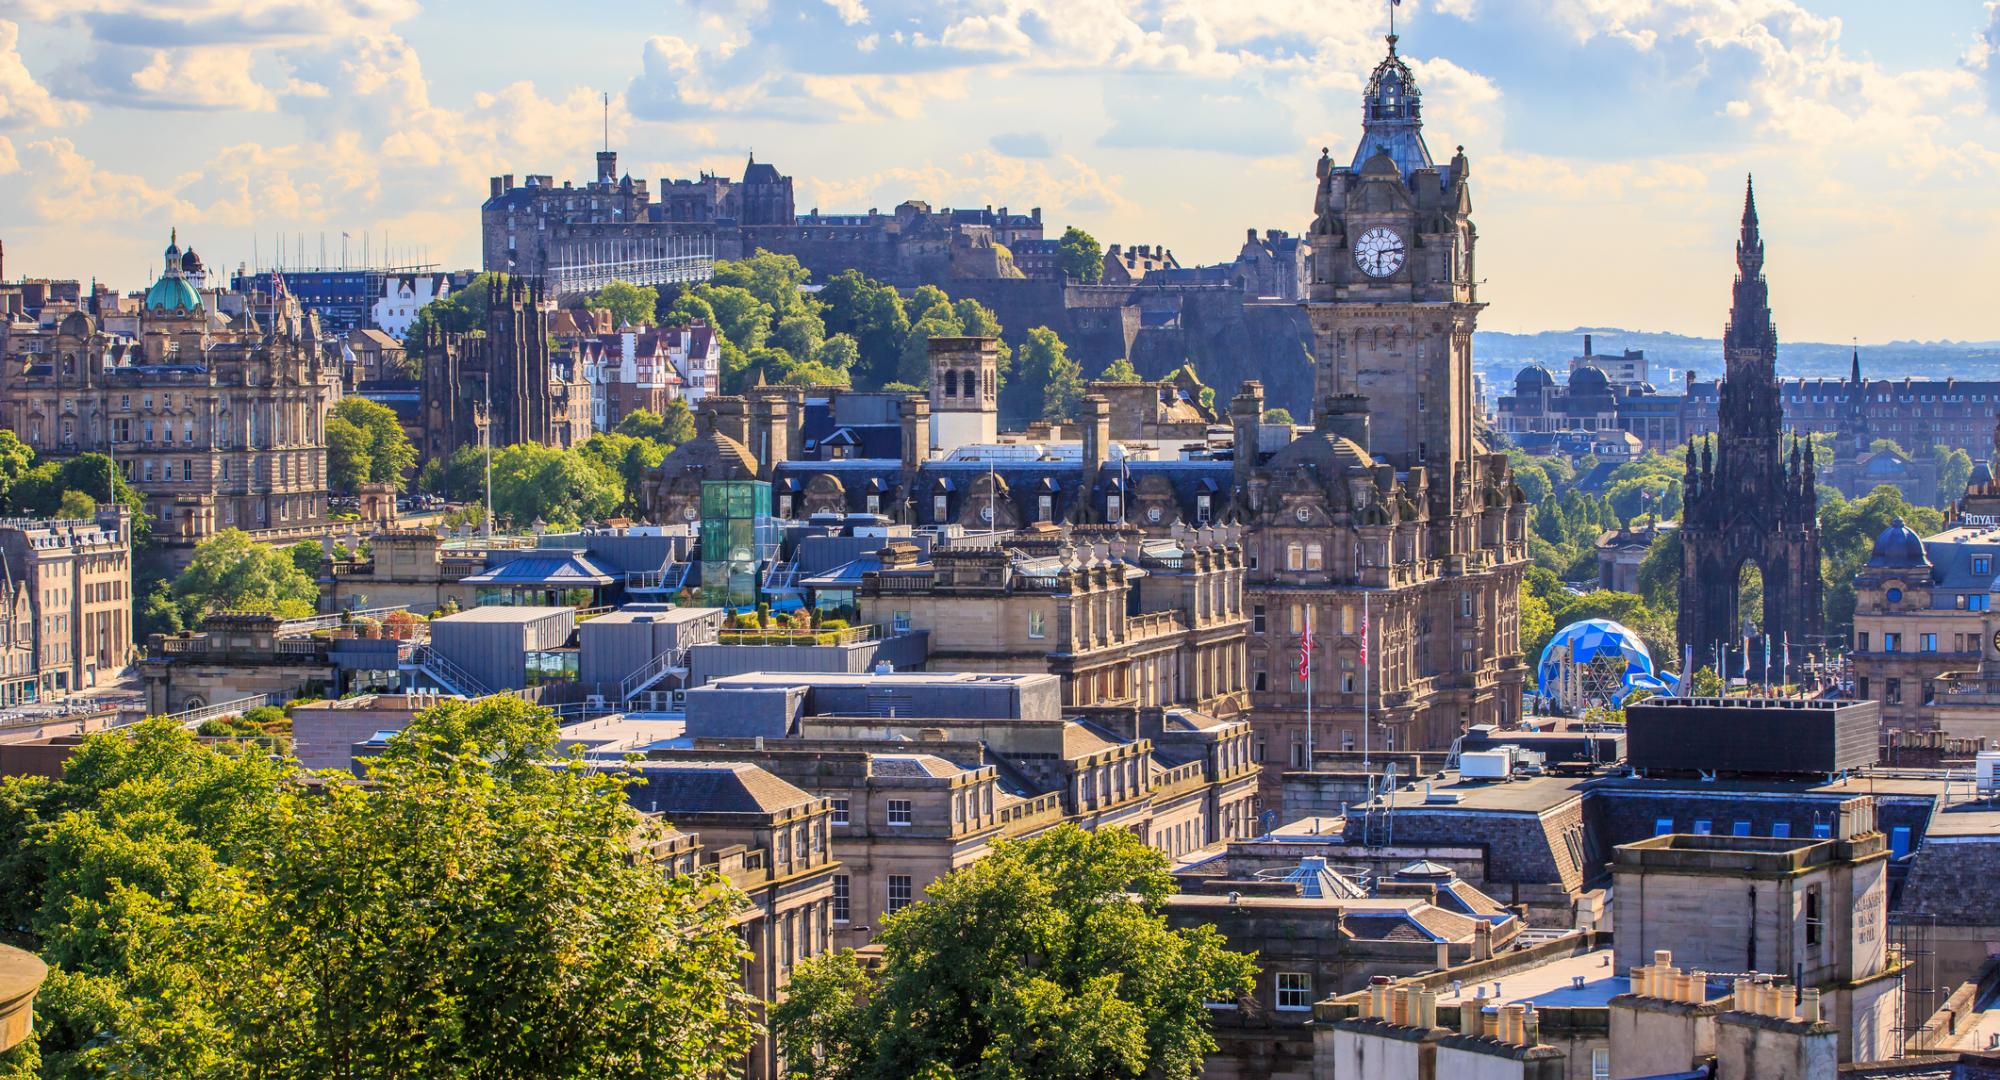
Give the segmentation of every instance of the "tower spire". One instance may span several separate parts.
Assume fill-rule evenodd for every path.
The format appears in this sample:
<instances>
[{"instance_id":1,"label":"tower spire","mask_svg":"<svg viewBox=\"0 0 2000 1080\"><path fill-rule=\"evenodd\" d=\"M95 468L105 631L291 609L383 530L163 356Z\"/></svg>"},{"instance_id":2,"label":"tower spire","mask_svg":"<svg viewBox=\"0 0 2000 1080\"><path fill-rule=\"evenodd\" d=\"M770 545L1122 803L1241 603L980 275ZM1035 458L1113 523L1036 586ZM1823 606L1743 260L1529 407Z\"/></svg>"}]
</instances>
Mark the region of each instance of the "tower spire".
<instances>
[{"instance_id":1,"label":"tower spire","mask_svg":"<svg viewBox=\"0 0 2000 1080\"><path fill-rule=\"evenodd\" d=\"M1746 176L1746 190L1740 237L1737 246L1737 258L1739 269L1746 278L1754 278L1761 273L1764 252L1754 198L1754 179Z\"/></svg>"}]
</instances>

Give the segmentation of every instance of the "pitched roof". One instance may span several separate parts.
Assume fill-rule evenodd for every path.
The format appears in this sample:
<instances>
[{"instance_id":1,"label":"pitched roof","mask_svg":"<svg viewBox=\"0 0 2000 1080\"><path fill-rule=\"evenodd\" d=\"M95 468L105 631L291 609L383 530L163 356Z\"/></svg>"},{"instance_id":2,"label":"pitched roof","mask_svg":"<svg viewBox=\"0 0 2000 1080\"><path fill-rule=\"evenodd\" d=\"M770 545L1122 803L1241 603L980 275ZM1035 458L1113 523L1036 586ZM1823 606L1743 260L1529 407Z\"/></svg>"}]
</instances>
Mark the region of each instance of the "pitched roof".
<instances>
[{"instance_id":1,"label":"pitched roof","mask_svg":"<svg viewBox=\"0 0 2000 1080\"><path fill-rule=\"evenodd\" d=\"M639 762L619 766L617 770L634 772L638 779L628 790L628 800L641 810L656 811L671 819L675 814L769 814L812 804L816 797L756 765L739 762Z\"/></svg>"}]
</instances>

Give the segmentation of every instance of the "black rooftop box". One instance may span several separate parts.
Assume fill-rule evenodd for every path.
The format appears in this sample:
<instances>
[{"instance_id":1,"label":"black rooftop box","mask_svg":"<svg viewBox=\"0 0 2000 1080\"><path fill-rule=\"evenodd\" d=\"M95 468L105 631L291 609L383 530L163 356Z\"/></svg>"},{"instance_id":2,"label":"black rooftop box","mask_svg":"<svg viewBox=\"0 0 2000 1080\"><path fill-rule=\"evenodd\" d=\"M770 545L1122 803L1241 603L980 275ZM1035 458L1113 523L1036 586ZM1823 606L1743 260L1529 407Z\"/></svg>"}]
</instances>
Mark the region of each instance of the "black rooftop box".
<instances>
[{"instance_id":1,"label":"black rooftop box","mask_svg":"<svg viewBox=\"0 0 2000 1080\"><path fill-rule=\"evenodd\" d=\"M1877 701L1836 701L1774 698L1652 698L1626 707L1628 763L1636 769L1657 773L1712 773L1759 775L1824 775L1877 762L1881 710Z\"/></svg>"}]
</instances>

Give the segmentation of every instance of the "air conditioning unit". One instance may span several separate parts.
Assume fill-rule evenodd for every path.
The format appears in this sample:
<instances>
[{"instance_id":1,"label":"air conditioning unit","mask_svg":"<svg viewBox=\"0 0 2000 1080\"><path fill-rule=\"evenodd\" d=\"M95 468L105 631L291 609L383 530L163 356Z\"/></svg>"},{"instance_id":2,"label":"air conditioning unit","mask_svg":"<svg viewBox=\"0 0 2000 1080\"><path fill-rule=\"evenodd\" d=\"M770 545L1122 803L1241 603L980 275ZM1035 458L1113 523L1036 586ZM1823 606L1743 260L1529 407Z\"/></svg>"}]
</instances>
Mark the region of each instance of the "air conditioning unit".
<instances>
[{"instance_id":1,"label":"air conditioning unit","mask_svg":"<svg viewBox=\"0 0 2000 1080\"><path fill-rule=\"evenodd\" d=\"M1462 753L1459 759L1461 777L1465 779L1490 780L1504 780L1510 776L1513 768L1513 756L1509 748L1489 751L1477 751Z\"/></svg>"}]
</instances>

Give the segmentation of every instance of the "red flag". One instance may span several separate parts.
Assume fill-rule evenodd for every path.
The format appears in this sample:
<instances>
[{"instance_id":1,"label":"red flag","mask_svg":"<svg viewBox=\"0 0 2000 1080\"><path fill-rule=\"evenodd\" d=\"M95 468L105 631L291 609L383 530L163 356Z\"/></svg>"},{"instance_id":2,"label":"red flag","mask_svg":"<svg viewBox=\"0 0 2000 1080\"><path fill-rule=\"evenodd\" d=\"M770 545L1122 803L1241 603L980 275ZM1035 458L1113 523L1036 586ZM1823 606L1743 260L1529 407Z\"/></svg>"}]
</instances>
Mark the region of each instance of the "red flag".
<instances>
[{"instance_id":1,"label":"red flag","mask_svg":"<svg viewBox=\"0 0 2000 1080\"><path fill-rule=\"evenodd\" d=\"M1302 681L1308 681L1313 643L1311 608L1307 607L1304 629L1301 641L1298 669L1298 678Z\"/></svg>"},{"instance_id":2,"label":"red flag","mask_svg":"<svg viewBox=\"0 0 2000 1080\"><path fill-rule=\"evenodd\" d=\"M1361 664L1365 667L1368 655L1368 630L1369 620L1368 607L1364 599L1363 611L1360 626L1360 638L1359 659Z\"/></svg>"}]
</instances>

